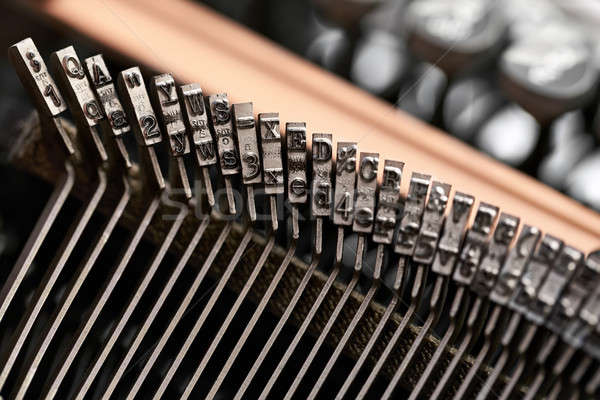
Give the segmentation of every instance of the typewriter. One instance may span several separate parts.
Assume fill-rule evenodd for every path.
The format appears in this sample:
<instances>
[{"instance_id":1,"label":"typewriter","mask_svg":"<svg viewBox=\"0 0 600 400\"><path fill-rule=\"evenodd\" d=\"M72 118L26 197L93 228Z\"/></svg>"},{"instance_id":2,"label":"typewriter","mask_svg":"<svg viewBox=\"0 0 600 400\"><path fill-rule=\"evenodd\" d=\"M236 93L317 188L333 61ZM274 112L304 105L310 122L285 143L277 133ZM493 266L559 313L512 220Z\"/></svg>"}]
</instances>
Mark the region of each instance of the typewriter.
<instances>
[{"instance_id":1,"label":"typewriter","mask_svg":"<svg viewBox=\"0 0 600 400\"><path fill-rule=\"evenodd\" d=\"M600 254L595 180L595 133L597 76L593 45L569 28L568 11L540 1L537 37L519 2L445 1L251 1L206 3L384 99L544 183L525 177L426 127L332 77L266 44L205 7L179 0L163 5L141 0L103 2L92 12L87 4L58 0L5 7L7 26L14 27L2 78L6 83L2 177L7 184L2 193L0 321L0 394L3 399L196 399L381 399L580 399L600 397ZM351 126L373 126L374 134L338 131L311 127L311 118ZM190 57L218 60L214 75L201 77ZM399 120L408 126L398 142L376 132ZM308 79L273 77L292 67ZM181 56L171 59L154 50L163 47ZM296 86L301 87L286 99L273 96ZM78 33L57 33L56 21ZM378 114L352 115L361 106ZM251 87L259 100L242 99ZM452 149L451 161L435 160ZM552 185L584 206L543 185ZM425 142L436 146L414 154ZM189 34L202 28L200 40Z\"/></svg>"}]
</instances>

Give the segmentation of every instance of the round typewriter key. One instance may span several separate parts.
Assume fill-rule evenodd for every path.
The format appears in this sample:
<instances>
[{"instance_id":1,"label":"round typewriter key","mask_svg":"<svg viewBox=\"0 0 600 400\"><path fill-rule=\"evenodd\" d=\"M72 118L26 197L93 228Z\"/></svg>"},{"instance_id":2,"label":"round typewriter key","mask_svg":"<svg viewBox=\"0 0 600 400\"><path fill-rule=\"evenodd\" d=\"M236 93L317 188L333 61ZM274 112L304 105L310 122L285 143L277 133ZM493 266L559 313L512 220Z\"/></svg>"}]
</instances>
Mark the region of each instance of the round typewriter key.
<instances>
[{"instance_id":1,"label":"round typewriter key","mask_svg":"<svg viewBox=\"0 0 600 400\"><path fill-rule=\"evenodd\" d=\"M543 124L547 124L565 112L575 109L585 104L591 97L596 87L597 71L593 64L593 56L591 50L583 43L555 43L551 41L538 38L515 43L502 55L500 64L502 85L507 95L513 99L533 115Z\"/></svg>"},{"instance_id":2,"label":"round typewriter key","mask_svg":"<svg viewBox=\"0 0 600 400\"><path fill-rule=\"evenodd\" d=\"M483 77L470 77L468 78L459 80L451 85L444 101L444 125L450 133L466 141L470 141L481 127L504 102L503 98L497 90Z\"/></svg>"},{"instance_id":3,"label":"round typewriter key","mask_svg":"<svg viewBox=\"0 0 600 400\"><path fill-rule=\"evenodd\" d=\"M600 188L597 184L600 179L600 151L596 151L584 159L569 173L566 179L566 191L568 195L581 202L597 210L600 210Z\"/></svg>"},{"instance_id":4,"label":"round typewriter key","mask_svg":"<svg viewBox=\"0 0 600 400\"><path fill-rule=\"evenodd\" d=\"M495 2L487 1L460 0L451 2L442 0L419 0L412 3L407 7L404 20L406 24L408 47L418 58L435 66L445 73L449 80L461 74L479 69L490 62L499 51L504 42L506 27L504 21L495 6ZM442 124L442 110L438 103L435 107L430 120L436 124ZM443 86L438 97L445 98L447 87Z\"/></svg>"},{"instance_id":5,"label":"round typewriter key","mask_svg":"<svg viewBox=\"0 0 600 400\"><path fill-rule=\"evenodd\" d=\"M538 33L541 27L556 23L564 20L565 16L561 9L552 2L544 0L503 0L500 10L507 21L510 39L517 40L529 37Z\"/></svg>"},{"instance_id":6,"label":"round typewriter key","mask_svg":"<svg viewBox=\"0 0 600 400\"><path fill-rule=\"evenodd\" d=\"M571 21L564 19L566 20L557 20L540 25L533 36L541 38L554 44L562 44L567 45L572 44L576 45L579 43L585 43L589 45L594 45L588 39L586 34L575 21Z\"/></svg>"},{"instance_id":7,"label":"round typewriter key","mask_svg":"<svg viewBox=\"0 0 600 400\"><path fill-rule=\"evenodd\" d=\"M359 20L376 6L383 2L382 0L312 0L313 11L312 15L313 19L312 30L324 29L309 47L309 59L315 59L315 54L319 58L325 58L326 64L322 64L329 70L345 77L349 76L353 56L355 52L360 34ZM324 25L333 25L333 29Z\"/></svg>"},{"instance_id":8,"label":"round typewriter key","mask_svg":"<svg viewBox=\"0 0 600 400\"><path fill-rule=\"evenodd\" d=\"M586 122L583 114L580 109L565 114L555 120L550 129L551 140L553 146L559 146L585 131L586 127Z\"/></svg>"},{"instance_id":9,"label":"round typewriter key","mask_svg":"<svg viewBox=\"0 0 600 400\"><path fill-rule=\"evenodd\" d=\"M321 33L309 44L305 53L305 57L311 61L332 72L339 73L347 69L350 62L351 44L349 37L341 29L327 29Z\"/></svg>"},{"instance_id":10,"label":"round typewriter key","mask_svg":"<svg viewBox=\"0 0 600 400\"><path fill-rule=\"evenodd\" d=\"M560 142L559 146L555 146L553 151L547 157L542 160L538 170L538 178L547 184L560 190L564 189L565 180L570 172L593 148L594 144L594 140L590 135L581 133Z\"/></svg>"},{"instance_id":11,"label":"round typewriter key","mask_svg":"<svg viewBox=\"0 0 600 400\"><path fill-rule=\"evenodd\" d=\"M596 89L597 73L590 48L583 43L554 43L548 40L538 38L518 42L510 47L502 56L500 64L501 75L500 80L505 93L529 112L539 121L542 131L534 150L520 166L524 171L534 175L541 160L551 149L550 137L548 130L552 121L565 112L581 107L591 98Z\"/></svg>"},{"instance_id":12,"label":"round typewriter key","mask_svg":"<svg viewBox=\"0 0 600 400\"><path fill-rule=\"evenodd\" d=\"M403 44L397 37L389 33L382 31L373 31L359 43L351 66L350 77L353 82L362 88L376 95L384 97L388 97L399 89L400 81L407 71L408 63L408 57Z\"/></svg>"},{"instance_id":13,"label":"round typewriter key","mask_svg":"<svg viewBox=\"0 0 600 400\"><path fill-rule=\"evenodd\" d=\"M507 164L514 166L520 165L534 149L539 133L538 125L533 117L518 106L513 103L504 107L494 114L483 126L475 138L475 143L478 148L495 158Z\"/></svg>"},{"instance_id":14,"label":"round typewriter key","mask_svg":"<svg viewBox=\"0 0 600 400\"><path fill-rule=\"evenodd\" d=\"M409 74L405 79L405 83L400 90L399 95L395 105L400 109L424 121L431 121L444 95L447 84L447 78L443 71L433 65L425 63L419 63Z\"/></svg>"},{"instance_id":15,"label":"round typewriter key","mask_svg":"<svg viewBox=\"0 0 600 400\"><path fill-rule=\"evenodd\" d=\"M453 1L437 0L420 0L412 3L408 6L405 15L405 20L407 25L408 37L407 41L410 48L419 58L436 65L451 76L483 64L498 52L504 41L506 26L493 1L457 0Z\"/></svg>"}]
</instances>

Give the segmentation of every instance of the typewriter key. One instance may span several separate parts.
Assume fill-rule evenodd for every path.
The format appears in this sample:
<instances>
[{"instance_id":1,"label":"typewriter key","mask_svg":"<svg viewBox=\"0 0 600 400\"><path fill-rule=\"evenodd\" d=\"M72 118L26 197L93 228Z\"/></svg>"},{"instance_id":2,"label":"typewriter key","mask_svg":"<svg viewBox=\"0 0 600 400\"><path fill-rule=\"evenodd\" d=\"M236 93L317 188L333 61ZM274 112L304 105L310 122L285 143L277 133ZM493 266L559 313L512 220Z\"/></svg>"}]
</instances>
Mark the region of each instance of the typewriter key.
<instances>
[{"instance_id":1,"label":"typewriter key","mask_svg":"<svg viewBox=\"0 0 600 400\"><path fill-rule=\"evenodd\" d=\"M360 25L359 21L370 11L375 7L385 2L382 0L370 0L358 2L351 0L312 0L311 2L315 10L315 14L318 18L322 16L324 21L344 30L336 41L338 43L331 43L335 53L329 63L339 75L347 77L355 51L357 44L357 40L360 33ZM326 33L328 37L337 36L335 31Z\"/></svg>"},{"instance_id":2,"label":"typewriter key","mask_svg":"<svg viewBox=\"0 0 600 400\"><path fill-rule=\"evenodd\" d=\"M254 118L252 103L241 103L232 105L232 110L236 135L240 157L243 183L246 187L246 199L250 221L252 222L256 221L256 210L254 196L254 185L262 182L263 174L260 155L259 153L256 126Z\"/></svg>"},{"instance_id":3,"label":"typewriter key","mask_svg":"<svg viewBox=\"0 0 600 400\"><path fill-rule=\"evenodd\" d=\"M503 399L510 398L527 366L524 356L536 337L543 340L544 332L539 332L540 326L524 320L534 305L540 289L563 247L562 241L550 235L546 234L540 242L519 281L508 305L513 311L506 333L502 336L501 341L503 351L490 377L496 377L496 371L514 363L511 376L508 383L504 388L500 396ZM489 387L477 394L479 398L488 393ZM519 326L522 333L516 336Z\"/></svg>"},{"instance_id":4,"label":"typewriter key","mask_svg":"<svg viewBox=\"0 0 600 400\"><path fill-rule=\"evenodd\" d=\"M162 74L153 77L150 83L150 89L151 99L153 103L154 109L158 111L158 120L167 140L169 156L169 174L170 188L172 195L180 194L183 199L187 201L192 197L192 193L184 162L184 156L190 153L190 147L188 139L187 129L184 123L174 78L169 74Z\"/></svg>"},{"instance_id":5,"label":"typewriter key","mask_svg":"<svg viewBox=\"0 0 600 400\"><path fill-rule=\"evenodd\" d=\"M450 381L456 373L456 368L473 346L484 326L483 320L489 308L489 303L486 298L476 297L472 302L468 303L471 293L463 294L464 288L472 283L485 256L485 251L493 237L492 233L498 216L499 209L492 205L481 202L478 207L473 224L466 233L465 239L462 250L457 260L453 276L454 282L459 285L456 298L463 301L462 306L469 304L466 325L462 328L466 330L460 342L456 344L458 349L437 385L431 397L433 399L439 398L447 389Z\"/></svg>"},{"instance_id":6,"label":"typewriter key","mask_svg":"<svg viewBox=\"0 0 600 400\"><path fill-rule=\"evenodd\" d=\"M113 134L114 141L108 144L108 150L112 153L113 162L118 161L121 168L130 168L132 164L127 150L123 141L123 135L130 132L131 128L122 105L118 97L115 85L101 53L92 57L86 58L84 64L88 78L90 82L106 118L101 121L108 123L109 127Z\"/></svg>"},{"instance_id":7,"label":"typewriter key","mask_svg":"<svg viewBox=\"0 0 600 400\"><path fill-rule=\"evenodd\" d=\"M543 0L504 0L501 9L502 14L506 19L508 26L510 39L515 42L538 35L540 31L544 26L553 25L559 23L563 24L566 20L566 16L557 3L550 2Z\"/></svg>"},{"instance_id":8,"label":"typewriter key","mask_svg":"<svg viewBox=\"0 0 600 400\"><path fill-rule=\"evenodd\" d=\"M358 209L359 201L354 199L354 192L358 193L360 189L369 193L367 197L362 199L361 205L372 210L375 197L373 186L376 181L378 162L378 155L361 153L358 178L356 172L356 164L357 148L355 143L338 143L338 150L336 162L336 183L334 217L334 223L338 224L338 245L336 253L340 255L336 260L336 270L341 262L341 246L343 246L343 230L341 226L355 224L355 231L369 230L367 226L361 225L365 222L370 226L370 221L356 222L361 216ZM352 277L326 324L321 331L318 338L294 379L285 396L286 399L291 399L318 353L338 316L342 311L352 292L358 283L361 272L365 246L365 239L364 235L359 235L356 251L354 255L354 268ZM321 374L308 397L312 399L317 395L321 385L326 376ZM336 355L343 349L336 349L328 362L334 362ZM370 299L375 294L372 290Z\"/></svg>"},{"instance_id":9,"label":"typewriter key","mask_svg":"<svg viewBox=\"0 0 600 400\"><path fill-rule=\"evenodd\" d=\"M589 47L584 43L557 43L547 39L538 38L516 42L505 51L500 59L501 84L506 94L534 116L541 125L542 131L535 147L528 158L519 165L527 173L535 175L540 161L550 150L551 146L548 132L551 122L564 113L583 106L591 99L596 87L598 74Z\"/></svg>"},{"instance_id":10,"label":"typewriter key","mask_svg":"<svg viewBox=\"0 0 600 400\"><path fill-rule=\"evenodd\" d=\"M204 99L200 85L195 83L184 85L178 87L178 94L183 104L182 108L184 121L190 137L189 138L194 145L196 164L200 171L202 178L207 201L209 206L213 207L215 203L214 193L209 170L210 167L217 164L217 157L214 140L209 129L208 114L204 103Z\"/></svg>"},{"instance_id":11,"label":"typewriter key","mask_svg":"<svg viewBox=\"0 0 600 400\"><path fill-rule=\"evenodd\" d=\"M287 164L287 195L288 201L292 208L292 230L294 239L299 238L299 213L298 206L307 202L308 196L308 186L306 169L307 163L306 125L304 122L288 122L286 125L286 132L287 144L286 148Z\"/></svg>"},{"instance_id":12,"label":"typewriter key","mask_svg":"<svg viewBox=\"0 0 600 400\"><path fill-rule=\"evenodd\" d=\"M414 254L419 236L423 215L426 210L426 202L431 182L431 176L418 173L412 173L408 193L400 222L398 234L394 246L394 252L399 253L398 269L404 272L406 278L410 272L410 257ZM362 398L367 395L374 381L405 329L413 319L419 305L424 288L427 271L423 265L416 265L415 270L415 276L414 281L410 288L410 296L411 300L409 308L385 348L378 361L360 390L358 397ZM437 200L444 209L446 202L442 201L441 196ZM435 197L429 197L433 203Z\"/></svg>"},{"instance_id":13,"label":"typewriter key","mask_svg":"<svg viewBox=\"0 0 600 400\"><path fill-rule=\"evenodd\" d=\"M498 160L515 167L521 165L535 149L536 143L540 135L539 125L533 117L516 104L512 103L506 105L498 110L484 123L479 132L475 135L474 142L478 148Z\"/></svg>"},{"instance_id":14,"label":"typewriter key","mask_svg":"<svg viewBox=\"0 0 600 400\"><path fill-rule=\"evenodd\" d=\"M457 191L454 196L452 208L445 221L444 228L434 259L432 270L437 276L436 284L440 276L443 280L443 287L447 287L448 281L460 252L466 226L470 216L474 202L474 197ZM444 349L455 337L460 328L463 317L467 307L461 307L465 290L460 286L448 310L450 323L441 340L440 345L428 363L426 368L413 389L410 396L411 400L417 399L426 385L432 373L436 370ZM444 302L445 296L442 292L438 301L441 307ZM432 319L431 325L435 324L436 315ZM443 308L439 310L433 309L438 313L443 311ZM413 345L415 353L418 348Z\"/></svg>"},{"instance_id":15,"label":"typewriter key","mask_svg":"<svg viewBox=\"0 0 600 400\"><path fill-rule=\"evenodd\" d=\"M401 86L398 97L395 103L396 107L422 120L431 122L433 121L445 95L448 80L446 74L439 68L431 64L421 62L416 65L408 74Z\"/></svg>"},{"instance_id":16,"label":"typewriter key","mask_svg":"<svg viewBox=\"0 0 600 400\"><path fill-rule=\"evenodd\" d=\"M448 132L466 142L472 142L478 132L489 120L493 115L505 102L500 92L487 81L488 76L474 76L457 80L452 83L449 88L443 103L443 109L444 125L448 130Z\"/></svg>"},{"instance_id":17,"label":"typewriter key","mask_svg":"<svg viewBox=\"0 0 600 400\"><path fill-rule=\"evenodd\" d=\"M600 152L596 150L580 161L573 170L568 173L565 183L567 194L578 201L591 207L596 210L600 210L600 196L594 183L598 180L600 168Z\"/></svg>"},{"instance_id":18,"label":"typewriter key","mask_svg":"<svg viewBox=\"0 0 600 400\"><path fill-rule=\"evenodd\" d=\"M286 308L235 395L235 400L241 400L284 327L305 290L313 273L319 263L322 250L323 220L327 216L331 217L332 199L331 176L333 144L330 134L316 133L313 136L312 150L313 154L313 189L311 205L311 212L315 219L315 246L311 262L302 278ZM274 154L279 154L276 141L265 141L265 136L271 137L278 133L279 118L277 114L259 114L259 120L270 133L260 131L263 139L263 152L269 151L268 143L272 146ZM280 361L278 371L283 367L293 352L297 343L305 331L306 325L302 325L293 341ZM339 272L339 268L335 268L321 293L325 294ZM262 396L266 396L277 379L278 373L272 374L271 379L263 391ZM273 280L267 291L270 297L279 276L278 274ZM236 350L243 346L243 342L247 337L246 332L236 346ZM296 241L294 239L287 255L294 254ZM317 300L310 313L315 313L321 303ZM285 269L289 261L286 257L283 264L278 270ZM279 194L280 186L273 186L270 190ZM280 159L272 159L276 168L280 165ZM255 321L258 310L253 316L251 321ZM230 359L238 354L232 352ZM305 322L311 320L308 315ZM216 383L213 387L219 389ZM213 395L216 389L211 391ZM265 163L265 171L267 167Z\"/></svg>"},{"instance_id":19,"label":"typewriter key","mask_svg":"<svg viewBox=\"0 0 600 400\"><path fill-rule=\"evenodd\" d=\"M450 197L451 185L434 181L424 213L422 223L412 259L419 264L419 268L423 268L424 272L421 285L425 286L427 279L428 270L435 259L438 241L445 218L446 207ZM445 299L447 280L444 276L437 276L433 285L431 297L429 301L429 313L418 334L384 392L383 398L390 398L399 382L407 371L423 341L433 325L437 320Z\"/></svg>"},{"instance_id":20,"label":"typewriter key","mask_svg":"<svg viewBox=\"0 0 600 400\"><path fill-rule=\"evenodd\" d=\"M89 157L87 167L95 171L95 185L90 198L86 200L85 205L78 214L60 246L55 258L47 269L40 285L23 316L17 329L11 337L11 351L3 355L2 369L0 373L0 390L4 385L10 374L20 352L25 344L34 324L69 258L103 196L107 186L107 175L104 168L107 157L104 146L100 141L97 123L102 117L101 111L74 50L71 46L51 55L51 61L59 77L59 81L68 94L67 103L77 120L80 131L89 133L81 135L86 143L86 151L82 157ZM41 63L37 62L36 66L30 66L34 71L41 72ZM44 80L49 80L46 72L38 78ZM56 64L62 58L62 68ZM32 42L27 45L34 46Z\"/></svg>"},{"instance_id":21,"label":"typewriter key","mask_svg":"<svg viewBox=\"0 0 600 400\"><path fill-rule=\"evenodd\" d=\"M66 96L65 99L76 122L80 132L88 132L81 135L83 144L86 148L89 157L93 157L96 162L106 162L108 158L105 147L101 140L99 129L99 122L105 118L103 111L93 91L90 83L84 72L84 68L75 51L72 45L51 54L50 59L50 67L53 71Z\"/></svg>"},{"instance_id":22,"label":"typewriter key","mask_svg":"<svg viewBox=\"0 0 600 400\"><path fill-rule=\"evenodd\" d=\"M81 323L69 350L61 360L59 365L51 375L49 385L45 388L44 397L48 399L54 398L62 384L68 371L74 362L81 349L83 344L115 288L158 209L165 184L156 156L153 145L162 141L161 134L156 125L156 118L151 106L139 68L134 67L119 74L119 88L123 96L125 109L136 133L142 159L142 175L144 179L144 190L151 195L146 203L142 218L138 221L133 235L128 245L123 251L117 264L112 271L106 284L94 300L89 314ZM166 244L156 255L156 262L160 262L181 223L181 220L174 222ZM91 382L82 382L81 396L87 391ZM154 124L149 124L151 119Z\"/></svg>"},{"instance_id":23,"label":"typewriter key","mask_svg":"<svg viewBox=\"0 0 600 400\"><path fill-rule=\"evenodd\" d=\"M450 76L454 76L458 73L481 65L489 61L500 49L504 41L506 30L505 24L496 4L492 1L482 1L462 0L449 2L442 0L418 0L410 4L405 11L405 21L407 25L408 37L407 41L410 48L419 58L437 66Z\"/></svg>"},{"instance_id":24,"label":"typewriter key","mask_svg":"<svg viewBox=\"0 0 600 400\"><path fill-rule=\"evenodd\" d=\"M464 0L449 2L442 0L419 0L411 3L407 6L404 17L407 28L407 44L410 50L421 60L440 69L448 80L453 80L460 74L471 72L478 69L491 62L492 58L499 52L505 40L506 28L504 21L499 14L497 5L492 0L480 1ZM442 123L442 111L441 102L434 103L431 119L436 123ZM447 85L443 85L437 95L442 100L446 95Z\"/></svg>"},{"instance_id":25,"label":"typewriter key","mask_svg":"<svg viewBox=\"0 0 600 400\"><path fill-rule=\"evenodd\" d=\"M366 235L372 232L374 224L375 206L377 182L377 175L379 163L379 153L361 153L360 157L356 191L357 195L355 216L353 226L354 232L359 233L354 270L357 283L362 269L362 265L366 244ZM370 288L353 316L344 333L326 364L307 398L313 399L317 397L319 392L358 324L367 310L379 288L384 254L384 247L380 244L377 248L377 253ZM344 307L344 303L340 301L335 309ZM348 287L353 289L354 276ZM324 330L320 335L324 336L328 333Z\"/></svg>"},{"instance_id":26,"label":"typewriter key","mask_svg":"<svg viewBox=\"0 0 600 400\"><path fill-rule=\"evenodd\" d=\"M282 160L282 146L280 128L279 113L262 113L258 115L260 136L260 143L264 173L264 186L265 192L269 197L270 208L272 224L272 230L277 231L278 225L277 196L283 194L285 189L283 165Z\"/></svg>"},{"instance_id":27,"label":"typewriter key","mask_svg":"<svg viewBox=\"0 0 600 400\"><path fill-rule=\"evenodd\" d=\"M117 81L117 87L121 97L128 119L129 120L140 151L140 162L145 183L144 188L150 192L164 189L165 185L164 178L158 160L155 147L154 146L162 141L162 136L155 113L152 107L141 72L139 67L133 67L119 73Z\"/></svg>"},{"instance_id":28,"label":"typewriter key","mask_svg":"<svg viewBox=\"0 0 600 400\"><path fill-rule=\"evenodd\" d=\"M354 56L352 62L350 73L350 79L357 85L375 95L385 98L389 98L399 91L400 83L407 71L409 66L409 59L404 45L397 37L384 31L373 31L359 42Z\"/></svg>"},{"instance_id":29,"label":"typewriter key","mask_svg":"<svg viewBox=\"0 0 600 400\"><path fill-rule=\"evenodd\" d=\"M331 216L332 210L332 180L331 176L333 161L333 147L331 134L318 133L314 133L312 141L312 160L313 166L312 189L312 200L311 205L312 215L315 220L315 252L321 255L323 243L323 218Z\"/></svg>"},{"instance_id":30,"label":"typewriter key","mask_svg":"<svg viewBox=\"0 0 600 400\"><path fill-rule=\"evenodd\" d=\"M493 235L470 288L481 298L487 300L489 294L494 286L508 252L509 247L515 237L519 224L519 218L503 213L500 216ZM455 399L465 398L476 375L483 364L488 362L493 353L492 351L496 346L506 321L507 314L505 309L497 303L490 312L483 330L484 344L475 357L475 361L469 369L458 390L454 395ZM485 312L479 316L485 319Z\"/></svg>"},{"instance_id":31,"label":"typewriter key","mask_svg":"<svg viewBox=\"0 0 600 400\"><path fill-rule=\"evenodd\" d=\"M75 148L62 124L60 116L67 109L66 104L36 47L31 38L27 38L15 44L9 48L9 58L21 82L34 102L38 113L43 135L54 136L48 138L48 143L54 142L59 144L59 153L68 158L64 162L64 171L55 185L54 189L5 282L0 293L0 321L4 320L7 312L17 293L39 250L73 188L75 181L75 172L73 164L75 153Z\"/></svg>"},{"instance_id":32,"label":"typewriter key","mask_svg":"<svg viewBox=\"0 0 600 400\"><path fill-rule=\"evenodd\" d=\"M209 96L208 105L211 126L217 143L220 169L224 182L230 214L236 214L236 207L233 189L231 181L233 176L239 174L241 170L239 154L236 148L232 120L232 113L227 94L223 93Z\"/></svg>"},{"instance_id":33,"label":"typewriter key","mask_svg":"<svg viewBox=\"0 0 600 400\"><path fill-rule=\"evenodd\" d=\"M559 190L565 190L566 181L571 171L575 170L581 161L586 159L594 147L594 140L591 135L584 133L577 133L571 138L566 140L559 145L554 147L553 151L541 161L538 170L538 176L541 181Z\"/></svg>"},{"instance_id":34,"label":"typewriter key","mask_svg":"<svg viewBox=\"0 0 600 400\"><path fill-rule=\"evenodd\" d=\"M400 206L400 187L404 163L396 161L386 160L384 164L382 183L379 192L379 196L372 237L373 241L378 244L372 287L379 283L381 273L380 269L382 264L386 245L391 245ZM403 276L402 268L397 268L395 280L392 290L393 297L388 304L382 317L358 359L355 363L352 370L337 393L336 398L343 398L365 362L371 350L378 340L381 332L394 311L400 298L399 293Z\"/></svg>"},{"instance_id":35,"label":"typewriter key","mask_svg":"<svg viewBox=\"0 0 600 400\"><path fill-rule=\"evenodd\" d=\"M182 120L173 78L168 73L154 77L151 85L153 98L161 116L160 121L164 130L168 134L170 155L169 171L171 184L162 195L161 203L176 210L177 214L169 226L166 236L154 255L143 276L120 315L117 322L108 334L101 351L95 358L90 367L88 367L85 379L78 386L76 398L83 399L91 387L97 375L107 359L111 351L149 286L168 250L180 229L190 210L185 203L173 202L171 198L182 198L188 201L191 197L191 190L182 156L190 152L184 125ZM117 269L115 275L111 278L115 279L122 272Z\"/></svg>"},{"instance_id":36,"label":"typewriter key","mask_svg":"<svg viewBox=\"0 0 600 400\"><path fill-rule=\"evenodd\" d=\"M269 380L261 392L260 398L266 398L270 392L305 332L333 283L339 274L342 259L344 238L344 227L352 224L354 213L354 196L356 176L356 162L357 148L355 143L338 142L336 165L336 173L335 188L332 205L333 209L333 221L338 227L338 232L336 250L336 260L334 268L329 274L327 281L321 289L318 298L312 305L306 317ZM328 322L294 380L285 397L290 398L294 393L307 370L326 337L337 316L352 292L346 289ZM357 283L359 274L355 272L349 284L353 288ZM288 132L288 164L289 166L290 136Z\"/></svg>"}]
</instances>

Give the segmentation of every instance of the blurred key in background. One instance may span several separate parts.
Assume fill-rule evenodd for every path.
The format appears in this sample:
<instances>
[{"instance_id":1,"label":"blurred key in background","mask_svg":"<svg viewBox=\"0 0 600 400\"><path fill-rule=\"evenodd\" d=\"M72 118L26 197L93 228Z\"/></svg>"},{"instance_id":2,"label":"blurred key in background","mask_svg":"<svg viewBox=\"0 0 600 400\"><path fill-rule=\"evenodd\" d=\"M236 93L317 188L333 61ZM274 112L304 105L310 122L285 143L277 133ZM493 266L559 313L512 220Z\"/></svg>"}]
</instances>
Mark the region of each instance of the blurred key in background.
<instances>
[{"instance_id":1,"label":"blurred key in background","mask_svg":"<svg viewBox=\"0 0 600 400\"><path fill-rule=\"evenodd\" d=\"M600 210L600 191L589 183L600 181L600 110L597 86L600 42L600 3L589 1L572 2L545 0L259 0L227 1L204 0L207 5L259 32L283 46L416 117L430 123L500 161L517 168L594 209Z\"/></svg>"}]
</instances>

